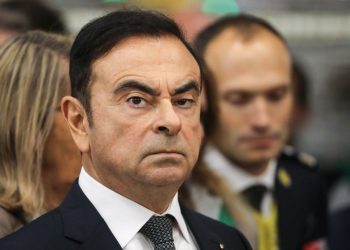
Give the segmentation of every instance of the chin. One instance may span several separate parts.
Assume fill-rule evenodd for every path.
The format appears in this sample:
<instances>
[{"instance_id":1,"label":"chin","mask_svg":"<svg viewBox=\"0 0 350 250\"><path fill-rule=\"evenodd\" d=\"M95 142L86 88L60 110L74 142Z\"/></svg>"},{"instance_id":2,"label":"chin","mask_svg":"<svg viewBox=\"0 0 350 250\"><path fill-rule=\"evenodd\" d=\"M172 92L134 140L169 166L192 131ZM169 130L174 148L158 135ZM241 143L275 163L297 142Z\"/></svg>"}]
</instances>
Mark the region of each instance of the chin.
<instances>
[{"instance_id":1,"label":"chin","mask_svg":"<svg viewBox=\"0 0 350 250\"><path fill-rule=\"evenodd\" d=\"M170 186L175 185L179 186L183 183L187 176L187 174L185 174L183 169L179 169L178 167L174 168L170 168L158 169L155 174L154 172L152 175L149 180L150 183L157 186Z\"/></svg>"},{"instance_id":2,"label":"chin","mask_svg":"<svg viewBox=\"0 0 350 250\"><path fill-rule=\"evenodd\" d=\"M235 158L237 163L243 165L257 165L264 164L272 159L276 158L276 154L274 150L252 150L248 152L241 151L241 154L236 154L236 157L233 158Z\"/></svg>"},{"instance_id":3,"label":"chin","mask_svg":"<svg viewBox=\"0 0 350 250\"><path fill-rule=\"evenodd\" d=\"M276 154L273 152L263 152L265 153L255 154L250 157L250 162L254 164L264 164L270 161L271 160L276 158Z\"/></svg>"},{"instance_id":4,"label":"chin","mask_svg":"<svg viewBox=\"0 0 350 250\"><path fill-rule=\"evenodd\" d=\"M255 156L259 158L269 158L267 159L275 158L278 154L280 149L280 145L273 144L275 145L268 145L270 146L252 148L250 153L253 157Z\"/></svg>"}]
</instances>

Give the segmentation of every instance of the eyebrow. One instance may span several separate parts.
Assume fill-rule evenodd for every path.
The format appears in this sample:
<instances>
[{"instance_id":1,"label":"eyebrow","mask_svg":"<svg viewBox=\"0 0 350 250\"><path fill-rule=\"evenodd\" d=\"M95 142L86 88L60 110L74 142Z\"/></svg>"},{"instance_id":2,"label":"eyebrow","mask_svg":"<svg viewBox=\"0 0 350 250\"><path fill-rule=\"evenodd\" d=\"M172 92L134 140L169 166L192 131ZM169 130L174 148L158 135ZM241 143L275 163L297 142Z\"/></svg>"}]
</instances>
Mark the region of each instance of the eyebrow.
<instances>
[{"instance_id":1,"label":"eyebrow","mask_svg":"<svg viewBox=\"0 0 350 250\"><path fill-rule=\"evenodd\" d=\"M189 91L194 90L198 96L200 92L200 88L198 84L194 81L190 81L189 83L185 84L184 85L180 87L175 89L174 93L171 95L177 95L182 94Z\"/></svg>"},{"instance_id":2,"label":"eyebrow","mask_svg":"<svg viewBox=\"0 0 350 250\"><path fill-rule=\"evenodd\" d=\"M120 84L113 92L116 94L120 92L121 92L129 90L138 90L153 96L160 96L160 91L150 87L140 82L133 80L129 80ZM178 95L193 90L199 95L200 91L200 88L198 84L194 81L190 81L190 82L179 87L174 90L174 94L173 92L172 95Z\"/></svg>"},{"instance_id":3,"label":"eyebrow","mask_svg":"<svg viewBox=\"0 0 350 250\"><path fill-rule=\"evenodd\" d=\"M146 93L153 96L159 96L161 92L144 84L140 82L133 80L128 80L130 81L126 81L120 84L114 91L115 94L121 92L129 90L138 90L142 92Z\"/></svg>"},{"instance_id":4,"label":"eyebrow","mask_svg":"<svg viewBox=\"0 0 350 250\"><path fill-rule=\"evenodd\" d=\"M236 93L242 94L255 95L260 93L260 91L249 90L243 89L232 89L228 90L221 95L226 96L228 96L234 94L238 94ZM279 84L281 85L277 85L263 91L263 94L269 93L269 92L282 89L284 90L288 90L292 89L292 86L290 85Z\"/></svg>"}]
</instances>

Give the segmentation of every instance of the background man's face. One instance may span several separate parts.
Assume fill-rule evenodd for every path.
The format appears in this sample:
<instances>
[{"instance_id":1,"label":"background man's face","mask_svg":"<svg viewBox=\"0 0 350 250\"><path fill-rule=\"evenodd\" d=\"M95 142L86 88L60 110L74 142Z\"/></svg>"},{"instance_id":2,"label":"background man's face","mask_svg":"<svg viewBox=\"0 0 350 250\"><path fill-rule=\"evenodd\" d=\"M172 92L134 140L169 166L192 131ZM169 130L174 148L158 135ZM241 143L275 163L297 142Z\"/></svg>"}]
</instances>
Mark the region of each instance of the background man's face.
<instances>
[{"instance_id":1,"label":"background man's face","mask_svg":"<svg viewBox=\"0 0 350 250\"><path fill-rule=\"evenodd\" d=\"M129 189L136 185L154 185L152 186L180 185L189 174L197 159L202 135L200 127L200 90L200 73L198 64L190 53L180 41L173 37L164 36L159 38L147 37L134 37L126 39L120 43L105 56L96 61L93 65L94 80L91 90L91 102L93 125L89 130L91 160L100 178L108 185L117 186L122 189Z\"/></svg>"},{"instance_id":2,"label":"background man's face","mask_svg":"<svg viewBox=\"0 0 350 250\"><path fill-rule=\"evenodd\" d=\"M231 29L227 29L209 44L205 54L205 59L213 75L218 88L219 124L214 141L222 152L232 161L242 166L253 166L257 164L264 164L269 160L277 156L287 137L292 105L292 92L290 66L290 57L288 51L280 41L268 32L262 31L252 40L244 41Z\"/></svg>"}]
</instances>

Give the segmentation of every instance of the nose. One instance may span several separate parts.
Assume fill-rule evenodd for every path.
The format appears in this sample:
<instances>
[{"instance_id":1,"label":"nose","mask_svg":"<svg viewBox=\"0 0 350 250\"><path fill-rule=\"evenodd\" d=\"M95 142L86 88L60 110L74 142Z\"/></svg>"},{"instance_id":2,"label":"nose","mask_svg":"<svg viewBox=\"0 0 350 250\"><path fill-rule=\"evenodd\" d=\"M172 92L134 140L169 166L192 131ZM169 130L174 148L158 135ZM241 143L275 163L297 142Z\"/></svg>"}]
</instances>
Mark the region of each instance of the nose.
<instances>
[{"instance_id":1,"label":"nose","mask_svg":"<svg viewBox=\"0 0 350 250\"><path fill-rule=\"evenodd\" d=\"M262 98L261 99L257 99L253 104L253 106L251 116L251 123L254 129L258 132L264 132L269 129L271 121L271 117L268 102Z\"/></svg>"},{"instance_id":2,"label":"nose","mask_svg":"<svg viewBox=\"0 0 350 250\"><path fill-rule=\"evenodd\" d=\"M180 118L174 109L174 105L170 102L172 101L164 100L158 105L155 121L153 127L155 133L163 133L169 136L175 135L178 134L181 129L181 122Z\"/></svg>"}]
</instances>

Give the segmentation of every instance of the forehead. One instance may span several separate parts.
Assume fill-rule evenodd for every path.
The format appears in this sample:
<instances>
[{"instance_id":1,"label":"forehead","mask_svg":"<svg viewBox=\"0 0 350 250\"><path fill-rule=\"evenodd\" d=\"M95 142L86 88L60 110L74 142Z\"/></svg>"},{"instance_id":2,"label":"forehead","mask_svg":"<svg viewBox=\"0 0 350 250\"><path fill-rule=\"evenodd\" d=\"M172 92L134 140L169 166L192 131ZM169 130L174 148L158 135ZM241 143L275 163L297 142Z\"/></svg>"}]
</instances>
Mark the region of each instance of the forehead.
<instances>
[{"instance_id":1,"label":"forehead","mask_svg":"<svg viewBox=\"0 0 350 250\"><path fill-rule=\"evenodd\" d=\"M179 81L179 84L187 78L193 78L191 80L199 81L200 75L199 66L192 55L180 40L172 36L150 37L141 36L143 37L132 37L125 39L119 43L106 55L95 62L92 68L93 74L97 79L102 80L107 84L118 81L123 78L138 78L142 81L144 77L149 82L170 81Z\"/></svg>"},{"instance_id":2,"label":"forehead","mask_svg":"<svg viewBox=\"0 0 350 250\"><path fill-rule=\"evenodd\" d=\"M254 89L252 90L270 88L282 84L291 84L291 60L288 49L285 46L276 36L262 29L249 40L244 39L238 32L233 29L226 29L208 44L207 48L204 55L207 63L214 76L219 89L226 88L236 88Z\"/></svg>"}]
</instances>

